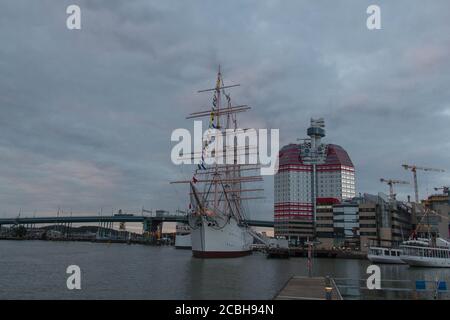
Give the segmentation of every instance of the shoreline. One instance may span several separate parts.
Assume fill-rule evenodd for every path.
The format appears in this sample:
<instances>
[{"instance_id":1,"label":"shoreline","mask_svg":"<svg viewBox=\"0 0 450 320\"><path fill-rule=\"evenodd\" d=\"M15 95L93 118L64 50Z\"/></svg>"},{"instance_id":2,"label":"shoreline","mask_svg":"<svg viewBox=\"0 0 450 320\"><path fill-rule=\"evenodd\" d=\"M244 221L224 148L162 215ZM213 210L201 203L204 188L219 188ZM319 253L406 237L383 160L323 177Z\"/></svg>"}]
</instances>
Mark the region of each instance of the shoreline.
<instances>
[{"instance_id":1,"label":"shoreline","mask_svg":"<svg viewBox=\"0 0 450 320\"><path fill-rule=\"evenodd\" d=\"M104 243L139 244L153 246L171 246L175 248L175 245L170 245L148 241L138 240L110 239L85 239L77 238L47 239L31 238L9 237L1 237L0 241L4 240L17 241L38 241L61 242L81 242ZM367 260L367 254L359 251L351 251L349 252L338 250L315 249L314 252L314 258L348 259ZM308 248L290 248L286 254L289 257L308 257ZM253 252L263 252L259 250L253 250Z\"/></svg>"},{"instance_id":2,"label":"shoreline","mask_svg":"<svg viewBox=\"0 0 450 320\"><path fill-rule=\"evenodd\" d=\"M58 242L81 242L104 243L110 243L133 244L139 244L146 245L161 246L166 244L158 244L150 241L138 240L113 239L89 239L77 238L55 239L49 239L31 238L9 237L0 237L0 241L35 241Z\"/></svg>"}]
</instances>

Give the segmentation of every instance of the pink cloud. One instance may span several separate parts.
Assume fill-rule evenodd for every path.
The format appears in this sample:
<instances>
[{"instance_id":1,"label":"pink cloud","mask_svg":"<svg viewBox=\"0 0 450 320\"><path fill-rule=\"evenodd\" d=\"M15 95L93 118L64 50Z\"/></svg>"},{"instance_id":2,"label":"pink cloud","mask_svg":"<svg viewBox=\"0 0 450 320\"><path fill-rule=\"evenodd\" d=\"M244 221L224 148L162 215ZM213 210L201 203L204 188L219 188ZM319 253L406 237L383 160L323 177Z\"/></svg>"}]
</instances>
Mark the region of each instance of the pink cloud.
<instances>
[{"instance_id":1,"label":"pink cloud","mask_svg":"<svg viewBox=\"0 0 450 320\"><path fill-rule=\"evenodd\" d=\"M85 187L102 188L113 188L116 184L115 179L120 176L118 171L110 168L100 168L94 164L86 161L72 160L63 160L50 165L45 165L45 170L47 170L52 178L59 180L64 180L68 182L73 182Z\"/></svg>"},{"instance_id":2,"label":"pink cloud","mask_svg":"<svg viewBox=\"0 0 450 320\"><path fill-rule=\"evenodd\" d=\"M416 47L406 52L406 58L408 63L421 72L425 72L431 69L433 69L441 63L445 62L450 52L448 47L433 45L426 45L424 46Z\"/></svg>"}]
</instances>

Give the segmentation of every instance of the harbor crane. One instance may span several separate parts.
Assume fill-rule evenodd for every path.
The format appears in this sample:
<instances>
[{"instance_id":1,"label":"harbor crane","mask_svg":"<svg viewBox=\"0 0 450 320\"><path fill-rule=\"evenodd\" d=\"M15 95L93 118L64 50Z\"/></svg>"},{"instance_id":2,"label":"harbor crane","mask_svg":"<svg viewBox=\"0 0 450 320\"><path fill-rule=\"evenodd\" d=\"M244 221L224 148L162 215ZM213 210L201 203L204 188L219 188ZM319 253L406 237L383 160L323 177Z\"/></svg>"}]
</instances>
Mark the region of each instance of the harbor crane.
<instances>
[{"instance_id":1,"label":"harbor crane","mask_svg":"<svg viewBox=\"0 0 450 320\"><path fill-rule=\"evenodd\" d=\"M450 194L449 190L450 192L450 187L448 186L443 186L441 187L435 187L434 189L435 191L442 190L443 190L443 194L449 195Z\"/></svg>"},{"instance_id":2,"label":"harbor crane","mask_svg":"<svg viewBox=\"0 0 450 320\"><path fill-rule=\"evenodd\" d=\"M417 170L427 171L438 172L445 172L445 170L441 169L432 168L426 167L422 167L414 165L402 164L402 167L406 170L411 170L413 173L414 188L415 196L415 202L418 203L419 203L418 185L417 180Z\"/></svg>"},{"instance_id":3,"label":"harbor crane","mask_svg":"<svg viewBox=\"0 0 450 320\"><path fill-rule=\"evenodd\" d=\"M389 193L391 201L393 201L395 200L395 196L393 186L395 184L409 184L409 182L400 180L391 179L387 179L381 178L380 181L386 183L389 187Z\"/></svg>"}]
</instances>

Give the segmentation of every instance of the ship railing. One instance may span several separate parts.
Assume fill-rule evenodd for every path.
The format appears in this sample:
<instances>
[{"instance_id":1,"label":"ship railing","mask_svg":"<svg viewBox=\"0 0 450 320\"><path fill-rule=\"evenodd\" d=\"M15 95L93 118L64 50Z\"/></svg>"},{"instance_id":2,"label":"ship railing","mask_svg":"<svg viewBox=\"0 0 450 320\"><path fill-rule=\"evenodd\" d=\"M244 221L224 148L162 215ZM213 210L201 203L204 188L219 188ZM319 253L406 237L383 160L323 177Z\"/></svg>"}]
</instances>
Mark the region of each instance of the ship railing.
<instances>
[{"instance_id":1,"label":"ship railing","mask_svg":"<svg viewBox=\"0 0 450 320\"><path fill-rule=\"evenodd\" d=\"M418 280L392 279L382 279L381 282L380 289L369 289L367 286L367 279L345 278L333 278L337 287L340 291L344 299L412 299L416 300L443 299L447 300L450 299L450 291L447 286L448 282L443 280L434 281L430 280Z\"/></svg>"}]
</instances>

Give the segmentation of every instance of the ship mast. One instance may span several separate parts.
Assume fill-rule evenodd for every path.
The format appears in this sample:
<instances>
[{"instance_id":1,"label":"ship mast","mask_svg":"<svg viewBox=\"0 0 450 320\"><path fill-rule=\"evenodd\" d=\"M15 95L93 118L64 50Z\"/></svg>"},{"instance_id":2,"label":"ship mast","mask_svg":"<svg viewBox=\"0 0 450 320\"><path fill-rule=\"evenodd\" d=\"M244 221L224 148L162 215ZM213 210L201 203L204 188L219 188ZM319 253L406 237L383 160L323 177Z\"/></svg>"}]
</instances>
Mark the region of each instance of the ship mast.
<instances>
[{"instance_id":1,"label":"ship mast","mask_svg":"<svg viewBox=\"0 0 450 320\"><path fill-rule=\"evenodd\" d=\"M215 152L215 162L214 183L214 190L215 188L214 197L214 210L215 212L218 208L219 204L218 200L218 183L219 175L218 171L217 156L219 156ZM215 96L216 97L217 111L220 115L221 92L221 81L222 83L220 65L219 66L218 74L217 76ZM220 116L216 116L216 129L222 131L220 124Z\"/></svg>"},{"instance_id":2,"label":"ship mast","mask_svg":"<svg viewBox=\"0 0 450 320\"><path fill-rule=\"evenodd\" d=\"M191 196L193 195L198 208L198 214L203 215L208 215L208 212L220 213L226 217L234 216L239 221L243 220L241 205L242 200L255 199L262 199L263 197L250 196L244 198L240 196L242 192L256 192L264 189L242 189L242 183L262 181L261 175L242 175L240 171L255 170L259 169L259 164L240 164L238 161L238 152L251 152L250 148L245 146L243 150L239 149L236 141L237 118L236 114L247 111L250 107L246 105L232 105L230 96L225 89L241 86L238 84L225 86L222 76L221 69L219 65L215 87L210 89L200 90L197 93L213 92L213 99L212 108L208 110L191 113L186 119L206 117L210 117L210 124L209 128L217 130L222 134L223 142L227 140L227 129L232 129L235 133L231 150L227 149L231 146L224 142L219 153L217 147L214 151L214 156L215 160L213 165L206 167L203 165L196 169L193 180L174 181L170 183L189 183L191 187ZM218 157L227 159L226 152L233 152L233 164L220 164ZM200 155L194 153L190 156L196 157L200 156L203 162L204 150L208 145L209 141L202 141L202 154ZM204 184L204 188L203 192L198 192L193 184L200 183ZM221 116L227 116L221 121ZM223 97L227 100L222 103ZM208 208L212 202L212 207Z\"/></svg>"}]
</instances>

